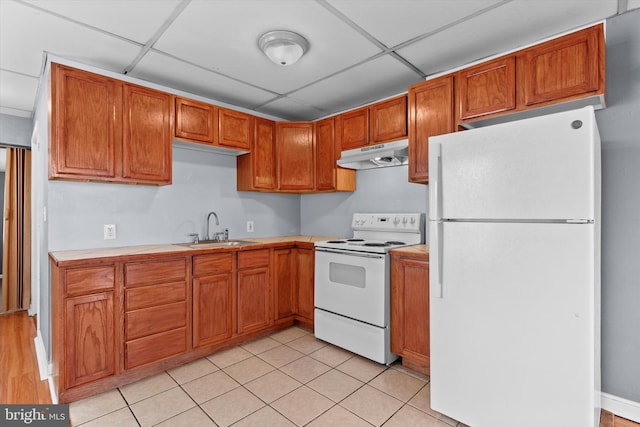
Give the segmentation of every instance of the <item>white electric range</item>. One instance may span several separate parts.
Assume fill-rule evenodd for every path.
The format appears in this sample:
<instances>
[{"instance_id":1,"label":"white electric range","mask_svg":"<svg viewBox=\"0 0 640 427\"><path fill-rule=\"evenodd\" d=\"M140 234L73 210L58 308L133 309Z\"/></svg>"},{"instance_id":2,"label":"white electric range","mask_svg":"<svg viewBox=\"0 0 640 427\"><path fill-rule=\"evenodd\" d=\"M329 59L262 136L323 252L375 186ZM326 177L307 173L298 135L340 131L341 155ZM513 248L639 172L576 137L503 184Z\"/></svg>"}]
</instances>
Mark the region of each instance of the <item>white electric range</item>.
<instances>
[{"instance_id":1,"label":"white electric range","mask_svg":"<svg viewBox=\"0 0 640 427\"><path fill-rule=\"evenodd\" d=\"M425 215L420 213L366 213L355 213L352 219L353 236L349 238L315 242L315 280L314 295L315 299L314 328L316 337L383 364L389 364L398 357L390 351L390 260L389 251L396 248L424 243Z\"/></svg>"}]
</instances>

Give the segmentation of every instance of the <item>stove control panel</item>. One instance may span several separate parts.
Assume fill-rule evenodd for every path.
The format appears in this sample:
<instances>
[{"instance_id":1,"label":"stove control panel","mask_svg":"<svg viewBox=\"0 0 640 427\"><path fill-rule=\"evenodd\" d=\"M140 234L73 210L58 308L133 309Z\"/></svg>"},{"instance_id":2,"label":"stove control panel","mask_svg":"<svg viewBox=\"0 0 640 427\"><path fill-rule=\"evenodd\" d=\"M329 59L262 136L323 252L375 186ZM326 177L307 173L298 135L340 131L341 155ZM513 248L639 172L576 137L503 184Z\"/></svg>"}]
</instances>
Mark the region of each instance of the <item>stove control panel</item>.
<instances>
[{"instance_id":1,"label":"stove control panel","mask_svg":"<svg viewBox=\"0 0 640 427\"><path fill-rule=\"evenodd\" d=\"M353 230L365 230L414 231L420 231L423 220L423 215L419 213L383 214L365 214L357 213L353 215L352 226Z\"/></svg>"}]
</instances>

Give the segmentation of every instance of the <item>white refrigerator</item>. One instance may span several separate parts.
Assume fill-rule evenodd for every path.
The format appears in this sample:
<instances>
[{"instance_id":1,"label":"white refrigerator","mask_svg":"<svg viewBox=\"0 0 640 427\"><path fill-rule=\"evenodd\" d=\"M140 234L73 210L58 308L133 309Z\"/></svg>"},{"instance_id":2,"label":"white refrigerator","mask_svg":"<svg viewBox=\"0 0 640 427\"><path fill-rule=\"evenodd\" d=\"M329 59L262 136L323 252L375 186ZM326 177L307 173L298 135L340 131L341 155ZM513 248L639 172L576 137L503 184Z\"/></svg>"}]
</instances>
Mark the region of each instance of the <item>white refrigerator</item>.
<instances>
[{"instance_id":1,"label":"white refrigerator","mask_svg":"<svg viewBox=\"0 0 640 427\"><path fill-rule=\"evenodd\" d=\"M473 427L598 427L600 412L600 140L592 106L580 109L434 137L429 139L430 197L430 294L431 408Z\"/></svg>"}]
</instances>

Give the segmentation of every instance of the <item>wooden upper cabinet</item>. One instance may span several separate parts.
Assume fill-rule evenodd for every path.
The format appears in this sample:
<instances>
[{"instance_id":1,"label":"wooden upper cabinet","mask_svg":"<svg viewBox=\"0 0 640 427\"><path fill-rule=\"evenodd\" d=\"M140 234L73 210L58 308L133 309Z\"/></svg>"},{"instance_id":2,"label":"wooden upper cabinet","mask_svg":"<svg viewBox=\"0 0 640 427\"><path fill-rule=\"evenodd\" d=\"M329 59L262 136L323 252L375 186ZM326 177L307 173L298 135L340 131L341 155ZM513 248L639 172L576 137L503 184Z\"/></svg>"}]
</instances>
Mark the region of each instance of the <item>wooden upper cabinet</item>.
<instances>
[{"instance_id":1,"label":"wooden upper cabinet","mask_svg":"<svg viewBox=\"0 0 640 427\"><path fill-rule=\"evenodd\" d=\"M276 127L274 121L258 117L254 117L254 136L251 148L250 153L242 155L237 157L237 191L264 191L275 190L277 186L276 163Z\"/></svg>"},{"instance_id":2,"label":"wooden upper cabinet","mask_svg":"<svg viewBox=\"0 0 640 427\"><path fill-rule=\"evenodd\" d=\"M49 166L49 178L54 179L89 180L163 185L171 183L171 168L172 112L172 95L54 63L51 68L51 95L52 111Z\"/></svg>"},{"instance_id":3,"label":"wooden upper cabinet","mask_svg":"<svg viewBox=\"0 0 640 427\"><path fill-rule=\"evenodd\" d=\"M411 86L408 93L409 115L409 181L419 183L428 183L429 179L428 166L428 143L429 137L453 132L455 128L454 111L454 79L452 75L448 75Z\"/></svg>"},{"instance_id":4,"label":"wooden upper cabinet","mask_svg":"<svg viewBox=\"0 0 640 427\"><path fill-rule=\"evenodd\" d=\"M49 166L49 178L88 179L102 178L110 180L115 179L117 172L116 167L121 147L122 83L106 77L53 63L51 67L51 112Z\"/></svg>"},{"instance_id":5,"label":"wooden upper cabinet","mask_svg":"<svg viewBox=\"0 0 640 427\"><path fill-rule=\"evenodd\" d=\"M604 59L605 46L603 28L601 24L557 39L534 46L523 51L519 56L522 76L524 103L527 107L552 101L566 100L591 94L603 94L605 86Z\"/></svg>"},{"instance_id":6,"label":"wooden upper cabinet","mask_svg":"<svg viewBox=\"0 0 640 427\"><path fill-rule=\"evenodd\" d=\"M253 126L253 116L248 114L224 108L218 108L218 145L225 147L234 148L246 150L250 149L254 131Z\"/></svg>"},{"instance_id":7,"label":"wooden upper cabinet","mask_svg":"<svg viewBox=\"0 0 640 427\"><path fill-rule=\"evenodd\" d=\"M215 144L217 135L217 125L215 115L215 106L197 101L179 97L175 97L175 136L178 138L204 143Z\"/></svg>"},{"instance_id":8,"label":"wooden upper cabinet","mask_svg":"<svg viewBox=\"0 0 640 427\"><path fill-rule=\"evenodd\" d=\"M374 104L370 108L370 121L369 144L374 144L391 141L407 137L407 94L402 96Z\"/></svg>"},{"instance_id":9,"label":"wooden upper cabinet","mask_svg":"<svg viewBox=\"0 0 640 427\"><path fill-rule=\"evenodd\" d=\"M344 113L338 116L339 123L338 127L341 150L347 150L362 147L368 145L369 141L369 108L366 107Z\"/></svg>"},{"instance_id":10,"label":"wooden upper cabinet","mask_svg":"<svg viewBox=\"0 0 640 427\"><path fill-rule=\"evenodd\" d=\"M172 98L170 94L135 85L124 84L123 161L123 178L127 181L171 184L171 164L172 136Z\"/></svg>"},{"instance_id":11,"label":"wooden upper cabinet","mask_svg":"<svg viewBox=\"0 0 640 427\"><path fill-rule=\"evenodd\" d=\"M316 190L334 190L336 187L336 162L339 157L336 152L335 127L335 118L332 117L315 123L315 129L316 165Z\"/></svg>"},{"instance_id":12,"label":"wooden upper cabinet","mask_svg":"<svg viewBox=\"0 0 640 427\"><path fill-rule=\"evenodd\" d=\"M313 122L276 122L278 170L278 189L286 191L293 191L298 192L314 190L315 161L313 130Z\"/></svg>"},{"instance_id":13,"label":"wooden upper cabinet","mask_svg":"<svg viewBox=\"0 0 640 427\"><path fill-rule=\"evenodd\" d=\"M485 62L475 66L458 71L456 83L459 105L459 119L462 121L476 118L491 114L505 112L516 109L516 67L515 56L512 55Z\"/></svg>"}]
</instances>

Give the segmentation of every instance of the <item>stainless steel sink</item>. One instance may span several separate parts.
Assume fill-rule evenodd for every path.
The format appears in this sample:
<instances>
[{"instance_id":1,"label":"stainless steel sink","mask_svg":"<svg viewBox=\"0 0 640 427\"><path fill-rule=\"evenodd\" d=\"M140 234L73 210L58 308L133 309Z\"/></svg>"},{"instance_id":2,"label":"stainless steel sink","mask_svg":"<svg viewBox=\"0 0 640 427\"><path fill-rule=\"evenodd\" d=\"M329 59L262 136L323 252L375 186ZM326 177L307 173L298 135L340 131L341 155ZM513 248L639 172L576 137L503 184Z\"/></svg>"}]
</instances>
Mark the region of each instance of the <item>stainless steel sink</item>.
<instances>
[{"instance_id":1,"label":"stainless steel sink","mask_svg":"<svg viewBox=\"0 0 640 427\"><path fill-rule=\"evenodd\" d=\"M238 240L237 240L230 240L226 241L200 241L197 243L192 243L187 245L194 249L212 248L233 247L242 246L256 243L255 242Z\"/></svg>"}]
</instances>

